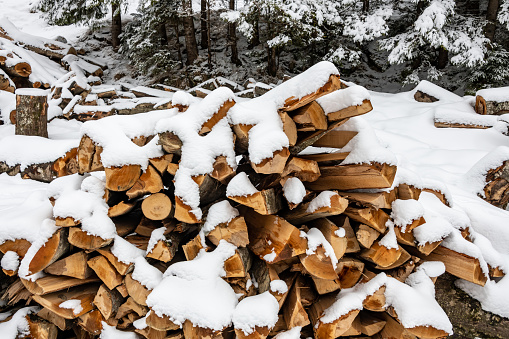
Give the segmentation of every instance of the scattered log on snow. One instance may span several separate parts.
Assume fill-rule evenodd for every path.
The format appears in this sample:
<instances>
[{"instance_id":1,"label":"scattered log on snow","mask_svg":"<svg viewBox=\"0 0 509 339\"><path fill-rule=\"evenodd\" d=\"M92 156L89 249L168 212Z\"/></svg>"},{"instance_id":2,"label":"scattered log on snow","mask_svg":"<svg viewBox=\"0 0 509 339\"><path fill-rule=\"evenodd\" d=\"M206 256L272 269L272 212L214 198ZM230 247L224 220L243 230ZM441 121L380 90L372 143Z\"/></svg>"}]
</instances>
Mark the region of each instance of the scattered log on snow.
<instances>
[{"instance_id":1,"label":"scattered log on snow","mask_svg":"<svg viewBox=\"0 0 509 339\"><path fill-rule=\"evenodd\" d=\"M34 89L19 89L16 93L16 135L31 135L44 137L48 137L47 126L47 115L48 107L47 98L48 92L44 90Z\"/></svg>"}]
</instances>

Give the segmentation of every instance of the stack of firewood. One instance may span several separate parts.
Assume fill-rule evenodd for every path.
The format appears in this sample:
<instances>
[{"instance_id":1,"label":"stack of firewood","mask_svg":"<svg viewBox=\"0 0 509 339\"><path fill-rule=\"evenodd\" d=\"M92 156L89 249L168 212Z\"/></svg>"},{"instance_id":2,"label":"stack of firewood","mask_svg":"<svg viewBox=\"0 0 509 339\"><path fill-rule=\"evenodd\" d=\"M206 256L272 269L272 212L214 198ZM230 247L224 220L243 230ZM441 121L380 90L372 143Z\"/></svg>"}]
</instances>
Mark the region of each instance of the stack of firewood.
<instances>
[{"instance_id":1,"label":"stack of firewood","mask_svg":"<svg viewBox=\"0 0 509 339\"><path fill-rule=\"evenodd\" d=\"M397 167L389 163L358 163L342 164L349 152L323 152L318 147L342 149L358 132L336 129L352 117L369 112L372 108L368 99L330 113L316 99L333 92L348 94L348 87L333 73L327 82L301 98L289 96L277 111L290 145L274 152L273 156L257 163L249 160L250 130L255 125L230 123L239 165L234 169L225 156L217 156L209 173L192 176L193 182L198 185L201 215L181 196L176 195L175 181L186 151L186 141L176 133L166 131L130 139L136 145L143 148L157 137L165 155L150 158L145 169L138 163L107 167L102 160L105 145L91 135L84 134L75 155L70 155L77 163L77 171L81 174L98 171L105 171L104 201L108 206L107 215L114 223L118 237L93 235L82 229L84 221L74 215L58 213L55 222L58 229L32 257L28 269L31 275L44 271L43 276L33 281L17 277L17 270L3 270L11 278L2 298L8 307L15 307L23 303L42 306L41 310L27 317L31 335L37 338L56 338L61 333L79 338L88 338L100 334L105 325L135 332L146 338L266 338L299 326L304 337L328 338L359 336L382 338L440 338L449 335L443 329L426 326L405 327L393 307L386 304L385 285L368 294L357 307L331 322L323 320L339 292L366 283L382 272L403 283L426 260L442 261L450 274L483 286L488 278L481 269L479 260L442 246L440 240L423 245L417 243L412 230L426 222L420 215L406 225L393 223L393 202L403 200L418 200L422 189L405 183L393 185ZM152 311L147 299L155 287L132 273L139 261L117 257L112 249L122 240L146 252L145 263L163 273L175 263L193 260L204 251L211 252L224 241L236 246L235 254L224 261L224 279L242 299L269 291L279 303L278 321L272 326L255 326L250 334L232 325L219 330L202 327L187 320L181 324L169 315ZM236 104L230 97L197 129L200 136L208 135ZM213 207L226 202L239 212L204 232L204 226ZM32 245L24 239L7 240L0 247L1 253L14 252L22 259ZM286 192L292 181L303 183L303 195L296 201ZM394 232L399 246L390 248L380 241L389 232ZM245 195L232 188L234 182L249 182L253 189ZM190 107L169 102L168 106L184 114ZM271 289L271 282L283 281L287 288ZM448 203L443 193L430 189L444 204ZM495 278L504 274L496 268L491 268L490 275ZM77 301L79 307L63 307L65 301ZM324 240L311 246L311 235ZM315 152L300 153L309 146L317 147ZM147 326L135 326L134 322L143 318ZM56 208L60 199L51 199ZM468 228L462 234L468 240Z\"/></svg>"}]
</instances>

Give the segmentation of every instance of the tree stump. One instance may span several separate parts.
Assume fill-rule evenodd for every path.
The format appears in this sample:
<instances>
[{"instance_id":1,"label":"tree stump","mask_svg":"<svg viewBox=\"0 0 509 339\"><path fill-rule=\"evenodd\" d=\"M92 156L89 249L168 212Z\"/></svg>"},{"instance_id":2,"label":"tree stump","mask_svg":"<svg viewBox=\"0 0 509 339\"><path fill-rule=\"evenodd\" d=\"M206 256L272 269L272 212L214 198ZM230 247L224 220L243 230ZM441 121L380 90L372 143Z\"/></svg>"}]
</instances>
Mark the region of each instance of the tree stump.
<instances>
[{"instance_id":1,"label":"tree stump","mask_svg":"<svg viewBox=\"0 0 509 339\"><path fill-rule=\"evenodd\" d=\"M47 90L33 89L18 89L16 92L16 124L15 135L24 135L48 137L47 126L47 113L48 107L47 98L49 91Z\"/></svg>"}]
</instances>

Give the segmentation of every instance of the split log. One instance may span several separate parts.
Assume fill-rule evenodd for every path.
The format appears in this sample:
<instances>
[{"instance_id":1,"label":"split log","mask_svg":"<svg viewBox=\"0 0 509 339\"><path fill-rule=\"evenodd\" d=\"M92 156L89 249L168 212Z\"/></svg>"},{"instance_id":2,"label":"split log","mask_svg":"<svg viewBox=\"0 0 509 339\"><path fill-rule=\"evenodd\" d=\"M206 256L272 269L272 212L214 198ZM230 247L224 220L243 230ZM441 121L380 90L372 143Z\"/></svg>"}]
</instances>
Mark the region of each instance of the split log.
<instances>
[{"instance_id":1,"label":"split log","mask_svg":"<svg viewBox=\"0 0 509 339\"><path fill-rule=\"evenodd\" d=\"M149 290L139 282L136 280L132 278L132 274L130 273L128 274L127 274L124 281L126 287L129 294L138 304L146 306L146 299L149 294L150 294L150 290Z\"/></svg>"},{"instance_id":2,"label":"split log","mask_svg":"<svg viewBox=\"0 0 509 339\"><path fill-rule=\"evenodd\" d=\"M47 125L47 117L48 105L47 101L48 91L36 89L18 89L16 92L16 126L15 135L23 135L38 136L48 138Z\"/></svg>"},{"instance_id":3,"label":"split log","mask_svg":"<svg viewBox=\"0 0 509 339\"><path fill-rule=\"evenodd\" d=\"M314 161L321 165L325 166L326 165L337 165L341 163L349 154L349 152L334 152L332 153L324 153L304 155L301 155L301 158Z\"/></svg>"},{"instance_id":4,"label":"split log","mask_svg":"<svg viewBox=\"0 0 509 339\"><path fill-rule=\"evenodd\" d=\"M216 226L213 230L208 233L207 237L214 245L218 246L220 241L220 240L224 240L238 247L244 247L249 244L248 229L244 217L239 216L231 220L227 223L220 224Z\"/></svg>"},{"instance_id":5,"label":"split log","mask_svg":"<svg viewBox=\"0 0 509 339\"><path fill-rule=\"evenodd\" d=\"M380 288L371 295L368 295L363 302L363 308L375 312L381 312L385 311L386 300L385 295L385 291L386 287L385 286L381 286Z\"/></svg>"},{"instance_id":6,"label":"split log","mask_svg":"<svg viewBox=\"0 0 509 339\"><path fill-rule=\"evenodd\" d=\"M235 170L228 164L227 159L225 156L220 156L215 159L213 166L213 170L209 177L211 177L220 182L223 184L227 184L231 178L236 174Z\"/></svg>"},{"instance_id":7,"label":"split log","mask_svg":"<svg viewBox=\"0 0 509 339\"><path fill-rule=\"evenodd\" d=\"M272 188L264 190L245 196L228 196L228 198L232 200L245 206L251 207L258 213L266 215L273 214L277 213L282 207L281 196L275 188Z\"/></svg>"},{"instance_id":8,"label":"split log","mask_svg":"<svg viewBox=\"0 0 509 339\"><path fill-rule=\"evenodd\" d=\"M142 196L148 194L152 194L156 193L160 191L164 188L161 176L159 174L153 166L149 165L146 170L139 178L135 183L126 193L129 199L134 199Z\"/></svg>"},{"instance_id":9,"label":"split log","mask_svg":"<svg viewBox=\"0 0 509 339\"><path fill-rule=\"evenodd\" d=\"M122 303L123 299L119 292L115 290L108 289L105 285L101 285L93 301L94 304L98 309L101 313L105 319L109 319L114 316Z\"/></svg>"},{"instance_id":10,"label":"split log","mask_svg":"<svg viewBox=\"0 0 509 339\"><path fill-rule=\"evenodd\" d=\"M300 326L303 327L311 323L310 322L307 312L302 304L301 295L301 290L304 286L304 282L302 276L298 276L290 290L289 290L283 310L283 314L284 318L287 328L292 328L296 326Z\"/></svg>"},{"instance_id":11,"label":"split log","mask_svg":"<svg viewBox=\"0 0 509 339\"><path fill-rule=\"evenodd\" d=\"M352 117L364 114L371 111L373 108L371 104L370 100L363 100L362 104L360 105L351 106L347 107L335 112L328 113L327 118L329 122L332 122Z\"/></svg>"},{"instance_id":12,"label":"split log","mask_svg":"<svg viewBox=\"0 0 509 339\"><path fill-rule=\"evenodd\" d=\"M180 328L180 326L172 322L167 316L163 315L161 317L156 314L155 312L151 311L149 315L147 316L146 321L147 325L152 328L162 331L171 330L176 330Z\"/></svg>"},{"instance_id":13,"label":"split log","mask_svg":"<svg viewBox=\"0 0 509 339\"><path fill-rule=\"evenodd\" d=\"M249 244L248 246L253 253L261 258L273 263L305 253L307 246L306 240L300 237L300 231L294 226L282 218L270 215L264 216L255 212L247 211L245 218L250 231L249 236Z\"/></svg>"},{"instance_id":14,"label":"split log","mask_svg":"<svg viewBox=\"0 0 509 339\"><path fill-rule=\"evenodd\" d=\"M320 320L325 310L333 304L335 300L335 296L331 295L327 295L322 297L312 305L309 311L311 321L316 338L333 339L339 336L348 330L359 313L359 310L353 310L330 323L325 323Z\"/></svg>"},{"instance_id":15,"label":"split log","mask_svg":"<svg viewBox=\"0 0 509 339\"><path fill-rule=\"evenodd\" d=\"M50 265L43 270L47 273L54 275L62 275L72 277L79 279L86 279L91 276L93 272L87 264L87 260L89 259L89 255L83 251L72 254L65 258L59 260Z\"/></svg>"},{"instance_id":16,"label":"split log","mask_svg":"<svg viewBox=\"0 0 509 339\"><path fill-rule=\"evenodd\" d=\"M308 104L297 109L291 112L291 116L295 123L299 125L298 131L305 131L326 130L328 126L327 123L327 118L324 111L320 105L315 101L313 101Z\"/></svg>"},{"instance_id":17,"label":"split log","mask_svg":"<svg viewBox=\"0 0 509 339\"><path fill-rule=\"evenodd\" d=\"M122 277L105 257L100 255L90 259L87 262L90 267L110 290L121 284L123 280Z\"/></svg>"},{"instance_id":18,"label":"split log","mask_svg":"<svg viewBox=\"0 0 509 339\"><path fill-rule=\"evenodd\" d=\"M121 201L121 202L113 206L109 207L108 212L108 217L112 218L120 216L125 215L130 212L137 206L137 202L135 201L131 201L125 202Z\"/></svg>"},{"instance_id":19,"label":"split log","mask_svg":"<svg viewBox=\"0 0 509 339\"><path fill-rule=\"evenodd\" d=\"M372 164L360 164L333 166L324 166L320 167L321 176L314 182L305 183L306 188L314 190L319 190L336 189L343 190L375 188L390 188L394 180L396 172L396 166L385 164L374 163Z\"/></svg>"},{"instance_id":20,"label":"split log","mask_svg":"<svg viewBox=\"0 0 509 339\"><path fill-rule=\"evenodd\" d=\"M375 240L379 237L380 233L381 232L379 232L373 228L363 224L360 224L359 227L356 232L356 236L359 243L362 246L369 249L373 244Z\"/></svg>"},{"instance_id":21,"label":"split log","mask_svg":"<svg viewBox=\"0 0 509 339\"><path fill-rule=\"evenodd\" d=\"M290 222L299 225L313 220L327 217L341 214L347 209L348 205L348 200L341 197L337 194L335 194L330 197L329 204L327 205L313 210L312 206L313 200L307 203L301 204L293 210L281 213L281 216Z\"/></svg>"},{"instance_id":22,"label":"split log","mask_svg":"<svg viewBox=\"0 0 509 339\"><path fill-rule=\"evenodd\" d=\"M355 286L362 276L364 271L364 263L359 260L351 258L344 257L339 259L336 267L336 272L338 276L337 282L342 289L349 288Z\"/></svg>"},{"instance_id":23,"label":"split log","mask_svg":"<svg viewBox=\"0 0 509 339\"><path fill-rule=\"evenodd\" d=\"M159 133L159 140L158 144L162 146L164 151L170 154L180 154L181 152L182 142L179 137L174 134L171 132L162 132L164 133Z\"/></svg>"},{"instance_id":24,"label":"split log","mask_svg":"<svg viewBox=\"0 0 509 339\"><path fill-rule=\"evenodd\" d=\"M507 96L507 100L502 102L486 100L483 96L477 94L476 98L476 102L475 106L477 114L501 115L509 112L509 96Z\"/></svg>"},{"instance_id":25,"label":"split log","mask_svg":"<svg viewBox=\"0 0 509 339\"><path fill-rule=\"evenodd\" d=\"M151 251L147 254L147 258L152 258L166 263L171 261L174 257L178 249L181 240L185 237L185 233L177 232L175 231L165 235L166 239L164 240L159 240Z\"/></svg>"},{"instance_id":26,"label":"split log","mask_svg":"<svg viewBox=\"0 0 509 339\"><path fill-rule=\"evenodd\" d=\"M136 303L132 297L129 297L119 308L116 315L115 316L116 320L122 318L128 314L133 312L135 313L140 317L141 317L145 316L148 312L148 307Z\"/></svg>"},{"instance_id":27,"label":"split log","mask_svg":"<svg viewBox=\"0 0 509 339\"><path fill-rule=\"evenodd\" d=\"M305 181L312 182L316 180L320 177L320 171L317 162L312 160L305 159L303 158L293 157L286 165L282 173L281 172L281 177L285 177L290 176L299 178L301 181Z\"/></svg>"},{"instance_id":28,"label":"split log","mask_svg":"<svg viewBox=\"0 0 509 339\"><path fill-rule=\"evenodd\" d=\"M354 220L367 225L371 227L381 233L385 233L387 228L386 223L389 219L389 215L381 209L377 209L367 208L358 209L353 207L349 207L345 210L344 214Z\"/></svg>"},{"instance_id":29,"label":"split log","mask_svg":"<svg viewBox=\"0 0 509 339\"><path fill-rule=\"evenodd\" d=\"M71 327L71 321L60 316L46 308L42 308L36 315L41 318L50 322L57 326L61 331L65 331Z\"/></svg>"},{"instance_id":30,"label":"split log","mask_svg":"<svg viewBox=\"0 0 509 339\"><path fill-rule=\"evenodd\" d=\"M69 250L69 244L67 240L68 233L67 229L62 228L56 231L52 237L48 239L44 245L37 251L30 263L28 269L31 275L41 271L56 261Z\"/></svg>"},{"instance_id":31,"label":"split log","mask_svg":"<svg viewBox=\"0 0 509 339\"><path fill-rule=\"evenodd\" d=\"M329 221L333 222L336 226L341 227L345 230L345 237L347 240L347 244L346 253L356 253L360 251L360 246L357 240L355 232L350 224L350 220L347 216L343 214L344 215L333 216L328 218Z\"/></svg>"},{"instance_id":32,"label":"split log","mask_svg":"<svg viewBox=\"0 0 509 339\"><path fill-rule=\"evenodd\" d=\"M201 222L192 211L191 207L187 205L182 201L180 197L176 196L175 197L175 207L174 218L182 222L188 223L191 224L195 224Z\"/></svg>"},{"instance_id":33,"label":"split log","mask_svg":"<svg viewBox=\"0 0 509 339\"><path fill-rule=\"evenodd\" d=\"M411 333L406 329L397 321L388 314L384 312L380 314L381 318L386 322L385 327L381 330L380 335L383 339L396 338L413 339L417 339L417 337Z\"/></svg>"},{"instance_id":34,"label":"split log","mask_svg":"<svg viewBox=\"0 0 509 339\"><path fill-rule=\"evenodd\" d=\"M58 330L56 326L52 323L48 322L37 317L32 315L28 315L24 318L26 318L28 324L28 328L29 336L26 337L41 339L56 339L58 334Z\"/></svg>"},{"instance_id":35,"label":"split log","mask_svg":"<svg viewBox=\"0 0 509 339\"><path fill-rule=\"evenodd\" d=\"M359 255L364 259L370 261L381 267L387 267L393 264L400 258L402 251L401 247L395 248L388 248L376 242L368 249L363 250Z\"/></svg>"},{"instance_id":36,"label":"split log","mask_svg":"<svg viewBox=\"0 0 509 339\"><path fill-rule=\"evenodd\" d=\"M166 154L162 156L157 158L153 158L149 159L150 164L156 169L161 176L165 173L168 166L172 161L174 156L172 155L174 154Z\"/></svg>"},{"instance_id":37,"label":"split log","mask_svg":"<svg viewBox=\"0 0 509 339\"><path fill-rule=\"evenodd\" d=\"M212 115L201 127L200 132L199 130L199 135L204 135L210 132L215 125L222 119L226 116L229 109L235 105L235 101L233 100L228 100L221 105L217 112Z\"/></svg>"},{"instance_id":38,"label":"split log","mask_svg":"<svg viewBox=\"0 0 509 339\"><path fill-rule=\"evenodd\" d=\"M389 192L384 192L369 193L363 192L337 192L342 196L346 198L357 205L365 207L371 207L376 209L383 208L390 209L394 200L398 199L405 199L397 196L396 190L392 190Z\"/></svg>"},{"instance_id":39,"label":"split log","mask_svg":"<svg viewBox=\"0 0 509 339\"><path fill-rule=\"evenodd\" d=\"M253 126L254 125L238 124L232 126L232 129L235 134L236 138L235 145L235 152L238 154L242 154L247 153L248 149L249 139L249 131ZM296 129L295 132L296 134ZM291 133L293 132L288 132Z\"/></svg>"},{"instance_id":40,"label":"split log","mask_svg":"<svg viewBox=\"0 0 509 339\"><path fill-rule=\"evenodd\" d=\"M336 128L340 126L348 121L348 119L344 119L336 122L330 123L326 131L321 130L313 132L305 133L301 133L304 135L299 138L296 144L290 148L291 155L297 155L306 148L312 145L318 140L326 135Z\"/></svg>"},{"instance_id":41,"label":"split log","mask_svg":"<svg viewBox=\"0 0 509 339\"><path fill-rule=\"evenodd\" d=\"M102 322L105 320L101 313L96 309L95 309L90 312L84 314L77 318L77 324L84 330L88 333L92 335L97 335L101 334L103 327Z\"/></svg>"},{"instance_id":42,"label":"split log","mask_svg":"<svg viewBox=\"0 0 509 339\"><path fill-rule=\"evenodd\" d=\"M199 233L198 235L191 240L187 243L182 246L183 251L186 258L186 260L193 260L198 254L203 247Z\"/></svg>"},{"instance_id":43,"label":"split log","mask_svg":"<svg viewBox=\"0 0 509 339\"><path fill-rule=\"evenodd\" d=\"M33 282L28 280L22 279L21 280L25 287L32 293L36 295L44 295L55 292L69 289L69 288L82 285L89 283L94 283L100 280L96 277L91 277L84 279L79 279L70 277L62 276L53 276L47 275Z\"/></svg>"},{"instance_id":44,"label":"split log","mask_svg":"<svg viewBox=\"0 0 509 339\"><path fill-rule=\"evenodd\" d=\"M256 173L264 174L281 173L284 169L287 161L290 155L289 149L285 147L281 150L274 152L272 157L264 159L260 163L256 164L252 162L251 163L252 168L254 169Z\"/></svg>"},{"instance_id":45,"label":"split log","mask_svg":"<svg viewBox=\"0 0 509 339\"><path fill-rule=\"evenodd\" d=\"M91 235L84 231L78 227L69 227L69 233L68 240L70 244L79 248L86 250L95 250L102 247L109 245L114 239L104 239L98 236Z\"/></svg>"},{"instance_id":46,"label":"split log","mask_svg":"<svg viewBox=\"0 0 509 339\"><path fill-rule=\"evenodd\" d=\"M42 296L36 295L33 296L33 300L49 310L66 319L74 319L92 310L94 305L92 303L99 287L97 284L92 284L85 287L75 287L65 292L56 292ZM82 310L76 314L72 309L62 308L59 305L64 302L71 299L75 300L79 300Z\"/></svg>"},{"instance_id":47,"label":"split log","mask_svg":"<svg viewBox=\"0 0 509 339\"><path fill-rule=\"evenodd\" d=\"M342 148L354 137L359 133L355 131L332 130L328 133L313 143L313 146L319 147Z\"/></svg>"},{"instance_id":48,"label":"split log","mask_svg":"<svg viewBox=\"0 0 509 339\"><path fill-rule=\"evenodd\" d=\"M225 278L241 278L246 277L249 270L251 266L251 257L249 251L245 248L238 248L233 256L224 261L224 269L226 273Z\"/></svg>"},{"instance_id":49,"label":"split log","mask_svg":"<svg viewBox=\"0 0 509 339\"><path fill-rule=\"evenodd\" d=\"M296 145L297 139L297 128L295 123L286 112L279 112L279 115L283 124L283 130L284 132L287 136L289 141L289 145L292 146Z\"/></svg>"},{"instance_id":50,"label":"split log","mask_svg":"<svg viewBox=\"0 0 509 339\"><path fill-rule=\"evenodd\" d=\"M293 97L287 98L284 105L281 109L283 111L292 111L297 109L311 102L324 95L334 91L341 88L341 82L339 79L339 75L332 74L326 84L313 93L307 95L301 98L297 98Z\"/></svg>"},{"instance_id":51,"label":"split log","mask_svg":"<svg viewBox=\"0 0 509 339\"><path fill-rule=\"evenodd\" d=\"M323 246L320 244L312 254L308 254L306 253L299 256L301 262L306 271L313 277L326 280L333 280L337 278L337 275L333 266L331 258L327 255L325 250Z\"/></svg>"},{"instance_id":52,"label":"split log","mask_svg":"<svg viewBox=\"0 0 509 339\"><path fill-rule=\"evenodd\" d=\"M111 247L105 247L97 249L97 252L107 259L110 263L116 270L119 274L123 276L133 269L134 265L133 263L127 264L118 260L118 259L111 251Z\"/></svg>"},{"instance_id":53,"label":"split log","mask_svg":"<svg viewBox=\"0 0 509 339\"><path fill-rule=\"evenodd\" d=\"M30 242L24 239L17 239L15 240L7 240L3 243L0 246L0 251L4 254L9 251L13 251L21 257L24 257L29 248L30 248L31 244Z\"/></svg>"}]
</instances>

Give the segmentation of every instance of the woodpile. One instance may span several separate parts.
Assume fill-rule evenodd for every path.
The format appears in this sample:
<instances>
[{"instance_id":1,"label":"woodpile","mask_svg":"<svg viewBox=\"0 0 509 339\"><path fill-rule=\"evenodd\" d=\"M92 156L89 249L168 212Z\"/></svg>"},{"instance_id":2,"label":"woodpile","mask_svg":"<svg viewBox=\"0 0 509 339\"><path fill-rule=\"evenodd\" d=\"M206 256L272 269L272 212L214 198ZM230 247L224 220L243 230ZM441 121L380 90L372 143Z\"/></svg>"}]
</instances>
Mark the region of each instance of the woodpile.
<instances>
[{"instance_id":1,"label":"woodpile","mask_svg":"<svg viewBox=\"0 0 509 339\"><path fill-rule=\"evenodd\" d=\"M478 259L442 246L441 240L423 245L416 240L414 230L427 222L421 214L403 224L395 222L395 201L419 200L422 189L405 183L394 184L397 168L393 163L343 163L354 150L342 150L359 132L339 128L351 118L369 112L372 108L368 96L350 106L348 98L358 89L346 86L333 71L325 81L306 93L293 92L301 80L298 76L260 97L258 103L288 94L274 111L288 144L257 162L253 151L255 134L263 130L265 121L235 121L236 97L216 95L222 88L211 92L197 109L169 100L165 108L174 107L167 120L198 117L191 127L178 125L182 129L158 127L158 133L134 136L122 130L112 117L86 123L80 145L51 169L63 177L78 172L87 178L80 190L52 197L55 231L38 249L25 239L10 239L0 245L0 252L27 262L22 268L37 279L20 278L17 269L3 270L9 283L2 296L8 310L24 304L42 306L40 310L27 316L31 338L54 338L64 336L90 338L98 335L106 325L134 332L145 338L233 338L267 338L299 326L304 337L444 338L449 331L428 324L409 326L400 308L389 303L390 293L410 276L423 274L426 261L442 261L448 273L482 286L488 280ZM190 317L183 319L161 311L157 295L197 293L212 301L218 298L212 286L230 289L241 301L236 310L253 298L268 299L276 305L274 323L256 323L247 333L237 316L219 328L208 327ZM114 90L94 91L83 78L84 67L71 57L66 60L74 73L52 89L53 100L68 90L78 97L73 106L91 96L99 98L122 96ZM128 160L122 165L112 165L107 142L91 128L110 121L108 132L130 152L160 145L162 153L149 159L145 166ZM229 132L231 155L218 151L207 169L198 175L189 172L189 154L201 144L204 159L208 148L222 148L222 144L207 145L199 140L211 140L222 127ZM194 280L180 276L192 268L185 264L205 262L212 266L219 260L223 275L211 277L209 272ZM178 185L187 174L199 200L193 204ZM360 302L333 316L343 300L350 299L351 294ZM156 89L139 88L131 92L138 96L160 95ZM183 280L182 290L164 289L167 284ZM332 106L325 101L326 95L334 95L342 105ZM94 223L111 227L112 231L92 231ZM87 214L79 215L63 205L87 210ZM152 112L123 117L135 119L149 116ZM432 284L437 275L427 274L425 283ZM90 185L93 180L103 183L99 191ZM104 170L104 180L89 174ZM318 147L337 148L338 152L328 153ZM157 284L139 271L158 277ZM390 236L397 240L395 247L386 243ZM239 159L235 168L229 160L230 155ZM300 153L309 146L317 148L311 153ZM504 273L493 267L492 278ZM210 290L191 289L202 284ZM468 230L462 233L468 242Z\"/></svg>"}]
</instances>

